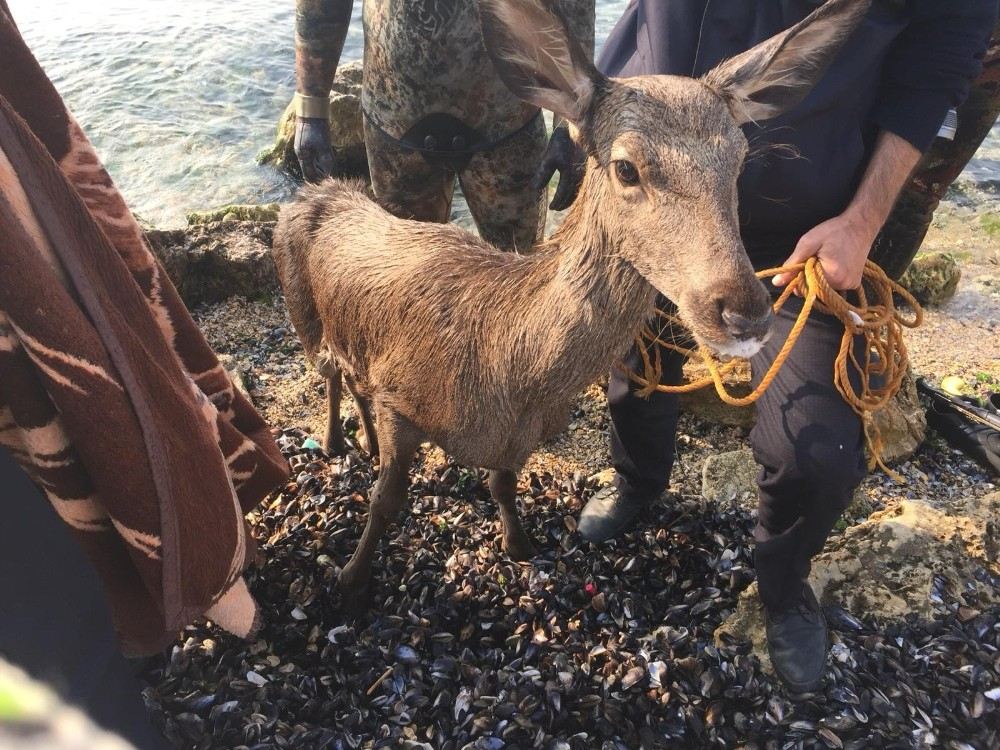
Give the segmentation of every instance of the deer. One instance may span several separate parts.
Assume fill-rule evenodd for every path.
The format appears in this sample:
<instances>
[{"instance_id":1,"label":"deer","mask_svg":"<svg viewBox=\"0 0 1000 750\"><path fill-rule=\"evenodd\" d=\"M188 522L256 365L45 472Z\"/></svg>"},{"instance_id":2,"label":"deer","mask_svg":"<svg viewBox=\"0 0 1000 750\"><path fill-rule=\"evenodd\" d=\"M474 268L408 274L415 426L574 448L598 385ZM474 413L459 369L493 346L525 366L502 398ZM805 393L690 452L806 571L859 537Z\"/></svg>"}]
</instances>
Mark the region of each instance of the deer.
<instances>
[{"instance_id":1,"label":"deer","mask_svg":"<svg viewBox=\"0 0 1000 750\"><path fill-rule=\"evenodd\" d=\"M501 513L503 552L517 562L537 554L517 515L517 475L536 445L565 429L576 395L619 361L653 312L657 292L670 299L697 341L724 355L753 356L768 337L772 299L756 276L739 236L736 181L749 146L740 125L774 118L806 97L866 11L870 0L830 0L797 25L717 67L702 77L653 76L613 79L600 74L574 37L554 0L478 0L484 40L499 75L516 96L567 121L573 137L587 155L586 172L577 198L558 230L527 252L504 252L455 225L422 223L391 215L368 196L361 183L331 179L305 188L280 213L272 249L290 316L305 351L327 382L327 450L343 451L340 412L342 377L354 398L370 450L379 454L379 469L360 542L339 576L338 586L345 603L367 600L373 559L380 540L406 503L409 468L421 443L436 443L460 465L488 469L488 488Z\"/></svg>"}]
</instances>

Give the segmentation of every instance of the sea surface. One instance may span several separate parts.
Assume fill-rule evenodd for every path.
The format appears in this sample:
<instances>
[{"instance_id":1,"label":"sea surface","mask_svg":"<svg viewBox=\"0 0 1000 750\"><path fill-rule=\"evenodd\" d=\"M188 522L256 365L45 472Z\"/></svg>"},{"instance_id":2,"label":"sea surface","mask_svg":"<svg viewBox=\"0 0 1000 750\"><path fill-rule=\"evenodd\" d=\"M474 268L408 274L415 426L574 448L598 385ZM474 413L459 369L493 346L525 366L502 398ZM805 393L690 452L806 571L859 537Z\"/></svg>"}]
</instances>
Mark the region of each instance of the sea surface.
<instances>
[{"instance_id":1,"label":"sea surface","mask_svg":"<svg viewBox=\"0 0 1000 750\"><path fill-rule=\"evenodd\" d=\"M207 209L233 202L265 202L286 199L295 185L276 169L257 165L255 156L272 143L277 120L294 92L294 0L234 0L210 3L205 0L103 0L98 3L82 3L77 0L9 0L10 8L28 44L88 134L132 208L146 221L163 227L183 224L185 211ZM992 194L1000 181L1000 129L996 129L964 176L974 195ZM597 38L599 46L626 5L626 0L598 0ZM359 59L362 51L361 0L357 0L343 61Z\"/></svg>"}]
</instances>

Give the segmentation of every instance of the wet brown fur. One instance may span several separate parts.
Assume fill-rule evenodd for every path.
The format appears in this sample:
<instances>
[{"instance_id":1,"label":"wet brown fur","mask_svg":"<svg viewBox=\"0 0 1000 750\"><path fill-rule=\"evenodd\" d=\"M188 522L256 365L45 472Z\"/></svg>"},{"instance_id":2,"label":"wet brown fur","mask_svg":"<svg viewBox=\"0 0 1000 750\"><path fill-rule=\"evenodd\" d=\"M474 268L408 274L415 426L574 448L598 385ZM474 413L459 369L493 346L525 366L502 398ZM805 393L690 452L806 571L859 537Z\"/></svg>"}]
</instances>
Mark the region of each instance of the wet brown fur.
<instances>
[{"instance_id":1,"label":"wet brown fur","mask_svg":"<svg viewBox=\"0 0 1000 750\"><path fill-rule=\"evenodd\" d=\"M291 317L308 353L331 384L329 447L340 449L339 384L341 371L358 401L370 440L375 421L382 463L364 535L339 584L353 602L366 586L376 543L405 500L408 467L419 444L429 439L462 463L491 469L490 486L503 514L505 549L517 560L534 553L515 513L516 474L539 441L563 429L574 397L621 357L651 312L656 290L675 301L697 338L722 349L737 342L723 319L726 309L752 321L768 322L769 296L756 279L739 237L736 213L736 180L747 145L735 118L759 105L710 82L731 79L765 103L768 98L736 71L724 69L705 81L659 76L615 81L600 76L567 37L566 23L545 0L481 0L485 24L493 24L487 44L508 84L528 100L551 80L565 82L542 92L546 104L574 122L590 156L582 190L559 232L528 255L502 252L460 228L398 219L370 201L359 184L332 180L304 189L295 203L283 209L275 235L275 256ZM631 161L642 177L639 186L623 185L614 162ZM834 0L834 6L858 8L865 0ZM547 49L533 48L540 36Z\"/></svg>"}]
</instances>

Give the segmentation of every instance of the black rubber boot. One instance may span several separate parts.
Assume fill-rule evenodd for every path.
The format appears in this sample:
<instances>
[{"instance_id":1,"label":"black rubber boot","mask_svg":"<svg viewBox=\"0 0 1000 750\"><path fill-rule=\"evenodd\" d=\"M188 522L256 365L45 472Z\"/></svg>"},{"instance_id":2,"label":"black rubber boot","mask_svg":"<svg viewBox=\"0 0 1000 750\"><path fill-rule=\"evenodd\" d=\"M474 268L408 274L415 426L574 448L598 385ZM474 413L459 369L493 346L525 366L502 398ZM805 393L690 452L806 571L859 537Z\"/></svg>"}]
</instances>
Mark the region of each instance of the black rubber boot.
<instances>
[{"instance_id":1,"label":"black rubber boot","mask_svg":"<svg viewBox=\"0 0 1000 750\"><path fill-rule=\"evenodd\" d=\"M642 511L652 503L655 497L639 497L624 493L614 484L602 488L593 495L581 513L578 528L581 535L585 540L596 543L608 540L629 529L634 523Z\"/></svg>"},{"instance_id":2,"label":"black rubber boot","mask_svg":"<svg viewBox=\"0 0 1000 750\"><path fill-rule=\"evenodd\" d=\"M808 584L803 584L802 594L788 606L779 610L765 607L765 619L768 650L775 671L790 692L797 694L812 692L821 684L824 675L829 647L829 639L825 618L812 590Z\"/></svg>"}]
</instances>

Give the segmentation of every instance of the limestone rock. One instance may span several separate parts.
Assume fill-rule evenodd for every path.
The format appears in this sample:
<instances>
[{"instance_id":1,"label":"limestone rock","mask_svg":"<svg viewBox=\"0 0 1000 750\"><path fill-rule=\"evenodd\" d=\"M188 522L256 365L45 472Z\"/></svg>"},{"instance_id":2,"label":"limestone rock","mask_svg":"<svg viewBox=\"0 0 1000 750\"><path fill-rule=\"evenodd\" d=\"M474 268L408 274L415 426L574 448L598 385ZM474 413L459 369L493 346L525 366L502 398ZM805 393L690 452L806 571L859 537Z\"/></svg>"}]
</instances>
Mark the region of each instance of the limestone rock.
<instances>
[{"instance_id":1,"label":"limestone rock","mask_svg":"<svg viewBox=\"0 0 1000 750\"><path fill-rule=\"evenodd\" d=\"M217 209L207 211L191 212L186 215L186 219L189 226L203 224L207 224L220 221L239 221L276 222L280 208L279 204L275 203L258 205L238 204L230 204Z\"/></svg>"},{"instance_id":2,"label":"limestone rock","mask_svg":"<svg viewBox=\"0 0 1000 750\"><path fill-rule=\"evenodd\" d=\"M926 438L927 430L926 414L923 406L920 402L913 375L911 370L906 375L896 396L886 407L873 415L874 422L880 432L883 443L882 459L887 465L906 460L912 456L923 443Z\"/></svg>"},{"instance_id":3,"label":"limestone rock","mask_svg":"<svg viewBox=\"0 0 1000 750\"><path fill-rule=\"evenodd\" d=\"M903 500L889 509L874 514L865 522L848 530L814 560L811 582L821 602L837 602L856 614L868 613L885 618L899 618L911 613L927 618L933 611L933 579L937 574L949 580L956 591L965 591L968 584L976 586L983 604L995 603L989 589L976 584L975 570L983 568L995 574L999 573L1000 527L996 520L1000 511L1000 492L967 500L953 508L937 508L930 500Z\"/></svg>"},{"instance_id":4,"label":"limestone rock","mask_svg":"<svg viewBox=\"0 0 1000 750\"><path fill-rule=\"evenodd\" d=\"M330 126L331 143L335 149L337 176L346 177L367 177L368 171L363 129L363 118L361 107L362 66L360 62L352 62L339 67L330 94L331 107ZM290 102L279 120L274 145L260 154L257 160L263 164L270 164L299 176L301 172L294 150L295 120L293 106Z\"/></svg>"},{"instance_id":5,"label":"limestone rock","mask_svg":"<svg viewBox=\"0 0 1000 750\"><path fill-rule=\"evenodd\" d=\"M188 307L218 302L232 296L255 298L279 291L279 282L270 251L274 224L236 221L193 226L183 230L153 230L146 233L154 254L158 257Z\"/></svg>"},{"instance_id":6,"label":"limestone rock","mask_svg":"<svg viewBox=\"0 0 1000 750\"><path fill-rule=\"evenodd\" d=\"M757 492L756 478L759 470L750 449L740 450L712 455L705 462L702 473L702 495L707 500L727 505L735 503L750 510L756 506Z\"/></svg>"},{"instance_id":7,"label":"limestone rock","mask_svg":"<svg viewBox=\"0 0 1000 750\"><path fill-rule=\"evenodd\" d=\"M752 645L754 653L760 661L763 669L768 672L774 672L767 649L764 613L759 598L757 582L753 581L739 596L736 608L732 615L717 628L714 634L715 643L721 647L726 641L741 642L749 641Z\"/></svg>"},{"instance_id":8,"label":"limestone rock","mask_svg":"<svg viewBox=\"0 0 1000 750\"><path fill-rule=\"evenodd\" d=\"M983 496L936 504L933 499L900 501L888 509L872 514L868 519L831 541L824 552L814 559L809 582L823 605L838 605L859 616L870 615L881 620L898 620L910 614L929 619L940 600L935 578L946 581L953 593L965 592L965 601L987 607L999 601L992 587L979 584L976 572L985 571L993 577L1000 573L1000 491ZM762 660L766 658L763 622L754 584L740 598L736 611L716 632L716 640L726 638L751 641Z\"/></svg>"},{"instance_id":9,"label":"limestone rock","mask_svg":"<svg viewBox=\"0 0 1000 750\"><path fill-rule=\"evenodd\" d=\"M961 277L961 271L956 260L952 255L942 252L933 252L917 256L899 281L922 305L933 306L940 306L949 300L954 296Z\"/></svg>"},{"instance_id":10,"label":"limestone rock","mask_svg":"<svg viewBox=\"0 0 1000 750\"><path fill-rule=\"evenodd\" d=\"M709 423L741 427L748 429L756 422L756 409L754 405L743 407L731 406L721 401L714 387L709 386L693 392L680 394L681 410ZM727 391L736 397L743 397L751 392L748 366L742 365L734 373L724 379ZM691 361L684 366L685 382L692 382L708 375L708 371L702 363Z\"/></svg>"}]
</instances>

